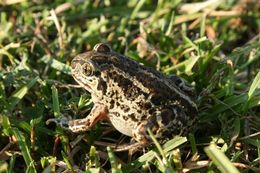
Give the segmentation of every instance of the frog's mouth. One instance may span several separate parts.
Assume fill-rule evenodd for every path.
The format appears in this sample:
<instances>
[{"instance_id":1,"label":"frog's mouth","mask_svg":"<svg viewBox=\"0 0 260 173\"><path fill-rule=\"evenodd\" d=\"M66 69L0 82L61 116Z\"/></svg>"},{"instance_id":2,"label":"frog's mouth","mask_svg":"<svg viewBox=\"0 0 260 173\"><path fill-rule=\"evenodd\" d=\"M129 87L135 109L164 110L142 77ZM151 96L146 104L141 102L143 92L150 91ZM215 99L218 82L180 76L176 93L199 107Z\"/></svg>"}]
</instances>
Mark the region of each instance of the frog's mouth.
<instances>
[{"instance_id":1,"label":"frog's mouth","mask_svg":"<svg viewBox=\"0 0 260 173\"><path fill-rule=\"evenodd\" d=\"M82 87L88 91L89 92L92 90L90 86L89 85L84 83L80 83L81 87Z\"/></svg>"},{"instance_id":2,"label":"frog's mouth","mask_svg":"<svg viewBox=\"0 0 260 173\"><path fill-rule=\"evenodd\" d=\"M86 78L85 80L81 78L79 78L75 76L73 76L75 80L76 80L79 85L80 83L80 86L87 90L89 92L93 91L92 90L91 86L90 85L86 83Z\"/></svg>"},{"instance_id":3,"label":"frog's mouth","mask_svg":"<svg viewBox=\"0 0 260 173\"><path fill-rule=\"evenodd\" d=\"M85 76L83 75L77 70L73 69L73 71L72 76L77 83L83 88L90 92L91 92L92 88L88 83L87 84L88 79L86 79L82 76Z\"/></svg>"}]
</instances>

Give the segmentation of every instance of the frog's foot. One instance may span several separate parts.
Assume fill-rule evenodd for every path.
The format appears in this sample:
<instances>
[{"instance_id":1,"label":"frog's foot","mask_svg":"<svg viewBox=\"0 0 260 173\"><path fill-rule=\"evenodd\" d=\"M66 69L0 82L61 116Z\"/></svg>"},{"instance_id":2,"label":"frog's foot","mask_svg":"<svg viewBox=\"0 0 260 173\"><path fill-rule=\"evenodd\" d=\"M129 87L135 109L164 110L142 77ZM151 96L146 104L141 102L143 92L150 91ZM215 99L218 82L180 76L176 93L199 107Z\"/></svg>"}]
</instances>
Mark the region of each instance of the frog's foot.
<instances>
[{"instance_id":1,"label":"frog's foot","mask_svg":"<svg viewBox=\"0 0 260 173\"><path fill-rule=\"evenodd\" d=\"M74 120L63 117L56 119L50 119L45 123L50 124L48 123L53 122L60 126L64 129L67 129L73 132L73 133L77 133L87 131L100 120L107 119L107 111L106 107L100 104L95 104L90 113L86 118L80 119L76 119Z\"/></svg>"},{"instance_id":2,"label":"frog's foot","mask_svg":"<svg viewBox=\"0 0 260 173\"><path fill-rule=\"evenodd\" d=\"M151 143L152 141L150 136L148 132L148 130L149 128L152 134L153 134L155 138L160 138L162 135L163 129L160 128L158 123L156 122L158 117L154 116L155 117L151 117L149 120L139 124L137 127L136 126L132 132L132 135L135 140L144 146L145 146Z\"/></svg>"},{"instance_id":3,"label":"frog's foot","mask_svg":"<svg viewBox=\"0 0 260 173\"><path fill-rule=\"evenodd\" d=\"M46 123L47 125L53 122L54 123L59 126L63 129L71 131L74 133L77 133L89 130L90 128L94 123L93 122L92 123L90 118L79 119L73 120L70 118L68 118L63 116L59 118L52 118L47 120Z\"/></svg>"},{"instance_id":4,"label":"frog's foot","mask_svg":"<svg viewBox=\"0 0 260 173\"><path fill-rule=\"evenodd\" d=\"M70 119L64 116L62 116L58 118L52 118L47 120L46 123L47 125L51 123L54 123L62 128L66 130L70 130L69 125L70 127L69 122L70 124Z\"/></svg>"},{"instance_id":5,"label":"frog's foot","mask_svg":"<svg viewBox=\"0 0 260 173\"><path fill-rule=\"evenodd\" d=\"M146 124L144 123L142 123L138 125L133 132L133 136L134 140L135 140L140 144L144 146L150 143L150 139L148 133L147 134Z\"/></svg>"}]
</instances>

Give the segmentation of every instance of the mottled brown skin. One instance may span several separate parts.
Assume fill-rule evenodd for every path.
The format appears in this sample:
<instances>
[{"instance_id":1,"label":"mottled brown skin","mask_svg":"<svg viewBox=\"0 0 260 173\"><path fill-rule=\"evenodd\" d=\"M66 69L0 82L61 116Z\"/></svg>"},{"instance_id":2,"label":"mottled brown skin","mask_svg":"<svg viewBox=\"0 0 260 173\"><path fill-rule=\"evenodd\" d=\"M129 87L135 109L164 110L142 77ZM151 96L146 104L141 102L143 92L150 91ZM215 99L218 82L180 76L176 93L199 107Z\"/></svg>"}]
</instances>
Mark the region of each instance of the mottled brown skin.
<instances>
[{"instance_id":1,"label":"mottled brown skin","mask_svg":"<svg viewBox=\"0 0 260 173\"><path fill-rule=\"evenodd\" d=\"M86 118L79 120L74 120L66 122L59 122L63 127L67 127L74 132L85 131L92 127L98 121L105 119L109 119L115 128L122 133L132 137L141 144L146 144L151 141L147 133L148 127L155 134L156 138L162 140L175 135L181 135L185 134L193 124L197 115L197 109L196 105L192 99L193 93L191 88L187 86L183 80L175 75L171 76L167 76L151 68L142 65L120 54L113 52L109 46L101 43L95 46L94 50L81 54L74 58L71 64L72 70L72 74L75 80L91 94L94 106L91 112Z\"/></svg>"}]
</instances>

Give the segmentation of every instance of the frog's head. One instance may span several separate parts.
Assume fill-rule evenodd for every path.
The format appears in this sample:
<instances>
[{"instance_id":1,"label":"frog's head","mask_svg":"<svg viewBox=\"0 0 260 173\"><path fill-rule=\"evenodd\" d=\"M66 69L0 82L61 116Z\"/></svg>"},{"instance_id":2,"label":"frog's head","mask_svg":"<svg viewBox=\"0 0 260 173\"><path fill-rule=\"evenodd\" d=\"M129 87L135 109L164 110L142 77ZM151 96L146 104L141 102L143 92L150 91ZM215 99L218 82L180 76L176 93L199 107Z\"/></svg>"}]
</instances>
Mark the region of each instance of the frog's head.
<instances>
[{"instance_id":1,"label":"frog's head","mask_svg":"<svg viewBox=\"0 0 260 173\"><path fill-rule=\"evenodd\" d=\"M101 75L102 71L102 67L106 65L106 61L114 54L111 49L109 45L102 43L98 43L100 44L95 45L94 49L91 51L81 54L80 54L73 59L71 63L72 73L72 75L77 82L83 87L91 93L98 94L97 92L100 92L104 94L106 88L106 84L104 80L102 79Z\"/></svg>"}]
</instances>

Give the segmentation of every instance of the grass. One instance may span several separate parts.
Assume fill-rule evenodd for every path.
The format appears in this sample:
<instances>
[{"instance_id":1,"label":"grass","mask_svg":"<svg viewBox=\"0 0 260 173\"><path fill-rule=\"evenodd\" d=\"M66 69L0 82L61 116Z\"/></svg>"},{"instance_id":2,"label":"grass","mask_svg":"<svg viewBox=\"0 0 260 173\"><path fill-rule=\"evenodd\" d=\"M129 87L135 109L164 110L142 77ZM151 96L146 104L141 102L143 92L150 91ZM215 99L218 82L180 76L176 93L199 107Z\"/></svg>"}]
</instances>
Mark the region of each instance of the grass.
<instances>
[{"instance_id":1,"label":"grass","mask_svg":"<svg viewBox=\"0 0 260 173\"><path fill-rule=\"evenodd\" d=\"M173 0L167 1L162 0L156 1L135 0L127 1L79 1L33 1L0 1L0 146L0 172L61 172L65 170L74 172L153 172L260 172L260 71L260 39L259 35L260 21L259 4L253 1L209 1L195 5ZM153 138L155 144L135 153L130 157L127 152L118 153L113 150L113 145L128 143L129 139L120 135L106 122L99 123L87 133L76 135L62 129L52 124L46 125L46 120L62 115L78 118L85 116L93 105L90 96L85 90L78 87L70 74L70 61L78 54L92 49L95 44L101 42L108 42L114 50L144 64L155 68L166 74L176 74L182 77L195 87L198 96L196 101L199 108L198 122L193 133L185 137L176 137L161 145Z\"/></svg>"}]
</instances>

